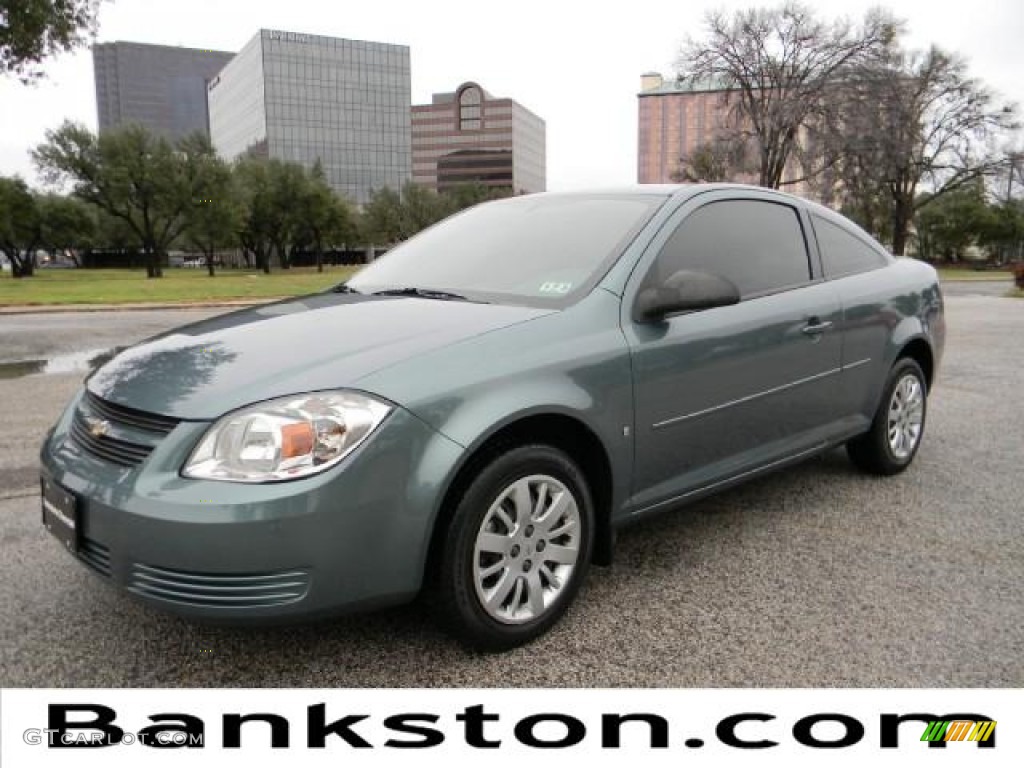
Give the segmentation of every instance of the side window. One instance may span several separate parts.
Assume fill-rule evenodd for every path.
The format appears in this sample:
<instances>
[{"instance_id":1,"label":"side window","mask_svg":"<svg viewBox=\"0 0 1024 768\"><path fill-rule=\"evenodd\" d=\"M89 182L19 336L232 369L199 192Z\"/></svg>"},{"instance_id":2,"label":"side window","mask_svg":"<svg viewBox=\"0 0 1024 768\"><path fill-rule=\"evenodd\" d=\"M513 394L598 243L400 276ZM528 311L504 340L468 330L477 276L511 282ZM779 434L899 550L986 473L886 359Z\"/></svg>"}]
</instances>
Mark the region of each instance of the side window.
<instances>
[{"instance_id":1,"label":"side window","mask_svg":"<svg viewBox=\"0 0 1024 768\"><path fill-rule=\"evenodd\" d=\"M866 271L884 266L887 262L883 256L860 238L824 218L813 216L813 223L822 257L825 274L830 277L836 277Z\"/></svg>"},{"instance_id":2,"label":"side window","mask_svg":"<svg viewBox=\"0 0 1024 768\"><path fill-rule=\"evenodd\" d=\"M796 210L788 205L754 200L731 200L709 203L687 216L663 247L645 281L645 285L659 284L680 269L710 272L731 280L738 288L742 297L778 290L803 284L810 280L810 266L802 227Z\"/></svg>"}]
</instances>

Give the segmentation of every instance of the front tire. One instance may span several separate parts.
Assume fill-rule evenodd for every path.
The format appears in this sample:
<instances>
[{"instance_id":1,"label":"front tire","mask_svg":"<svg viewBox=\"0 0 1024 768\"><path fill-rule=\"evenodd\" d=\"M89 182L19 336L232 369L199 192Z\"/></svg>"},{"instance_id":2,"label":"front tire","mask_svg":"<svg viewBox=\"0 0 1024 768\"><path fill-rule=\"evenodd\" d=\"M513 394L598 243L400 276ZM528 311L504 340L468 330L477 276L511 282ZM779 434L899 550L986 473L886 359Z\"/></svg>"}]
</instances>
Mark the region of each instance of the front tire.
<instances>
[{"instance_id":1,"label":"front tire","mask_svg":"<svg viewBox=\"0 0 1024 768\"><path fill-rule=\"evenodd\" d=\"M891 370L870 430L847 443L847 452L854 464L866 472L886 476L903 472L914 459L924 434L927 405L927 384L921 367L912 358L900 358Z\"/></svg>"},{"instance_id":2,"label":"front tire","mask_svg":"<svg viewBox=\"0 0 1024 768\"><path fill-rule=\"evenodd\" d=\"M438 583L442 608L456 635L470 646L482 650L504 650L527 643L545 632L561 618L577 593L588 571L593 541L594 507L586 479L573 460L553 446L535 444L516 447L482 464L456 504L440 562Z\"/></svg>"}]
</instances>

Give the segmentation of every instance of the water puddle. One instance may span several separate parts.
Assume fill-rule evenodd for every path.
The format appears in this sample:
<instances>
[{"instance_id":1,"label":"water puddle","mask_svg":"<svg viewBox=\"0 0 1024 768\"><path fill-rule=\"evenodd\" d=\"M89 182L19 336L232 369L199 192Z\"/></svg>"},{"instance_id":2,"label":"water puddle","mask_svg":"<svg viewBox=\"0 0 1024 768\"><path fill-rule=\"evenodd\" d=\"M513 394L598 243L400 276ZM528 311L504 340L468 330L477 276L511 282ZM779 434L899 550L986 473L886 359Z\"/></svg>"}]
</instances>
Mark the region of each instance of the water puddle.
<instances>
[{"instance_id":1,"label":"water puddle","mask_svg":"<svg viewBox=\"0 0 1024 768\"><path fill-rule=\"evenodd\" d=\"M73 353L58 355L43 359L37 359L0 363L0 379L15 379L33 375L45 375L79 373L87 373L111 359L118 350L116 349L104 348L87 350Z\"/></svg>"}]
</instances>

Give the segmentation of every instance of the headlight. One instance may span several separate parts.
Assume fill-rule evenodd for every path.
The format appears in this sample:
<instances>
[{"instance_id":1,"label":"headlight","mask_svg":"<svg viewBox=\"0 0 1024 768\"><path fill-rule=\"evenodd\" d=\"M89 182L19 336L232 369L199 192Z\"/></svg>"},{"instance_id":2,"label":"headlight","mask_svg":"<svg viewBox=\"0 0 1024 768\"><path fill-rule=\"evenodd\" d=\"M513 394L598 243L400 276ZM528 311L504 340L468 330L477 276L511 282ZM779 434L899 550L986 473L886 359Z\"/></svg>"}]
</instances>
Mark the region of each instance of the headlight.
<instances>
[{"instance_id":1,"label":"headlight","mask_svg":"<svg viewBox=\"0 0 1024 768\"><path fill-rule=\"evenodd\" d=\"M336 464L363 442L391 410L391 406L363 394L343 391L304 394L268 401L228 414L215 423L206 433L187 461L182 471L186 477L252 483L288 480L316 474Z\"/></svg>"}]
</instances>

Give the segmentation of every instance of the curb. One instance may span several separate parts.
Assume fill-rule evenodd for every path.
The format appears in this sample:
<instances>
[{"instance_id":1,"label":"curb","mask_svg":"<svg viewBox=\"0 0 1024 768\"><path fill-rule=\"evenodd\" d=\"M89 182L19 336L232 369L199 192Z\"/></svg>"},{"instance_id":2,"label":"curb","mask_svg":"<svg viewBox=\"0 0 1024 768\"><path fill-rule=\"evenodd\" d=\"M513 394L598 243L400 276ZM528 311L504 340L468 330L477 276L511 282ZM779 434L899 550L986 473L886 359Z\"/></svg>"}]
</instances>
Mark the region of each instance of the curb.
<instances>
[{"instance_id":1,"label":"curb","mask_svg":"<svg viewBox=\"0 0 1024 768\"><path fill-rule=\"evenodd\" d=\"M1013 279L989 278L960 278L954 277L952 278L940 278L940 283L958 283L962 284L967 283L1004 283L1013 284Z\"/></svg>"},{"instance_id":2,"label":"curb","mask_svg":"<svg viewBox=\"0 0 1024 768\"><path fill-rule=\"evenodd\" d=\"M53 314L77 312L95 312L202 309L213 308L245 308L295 298L297 296L280 296L278 297L262 297L258 299L245 299L201 302L109 304L23 305L14 305L0 306L0 316L31 314Z\"/></svg>"}]
</instances>

